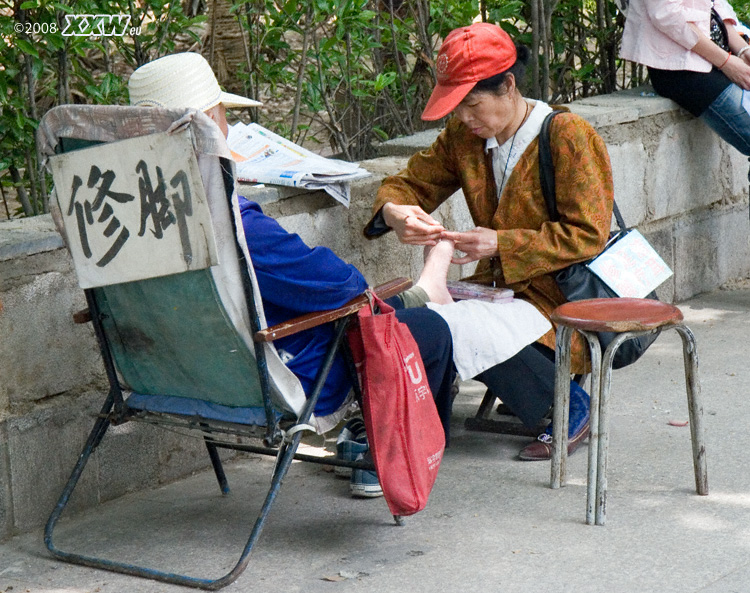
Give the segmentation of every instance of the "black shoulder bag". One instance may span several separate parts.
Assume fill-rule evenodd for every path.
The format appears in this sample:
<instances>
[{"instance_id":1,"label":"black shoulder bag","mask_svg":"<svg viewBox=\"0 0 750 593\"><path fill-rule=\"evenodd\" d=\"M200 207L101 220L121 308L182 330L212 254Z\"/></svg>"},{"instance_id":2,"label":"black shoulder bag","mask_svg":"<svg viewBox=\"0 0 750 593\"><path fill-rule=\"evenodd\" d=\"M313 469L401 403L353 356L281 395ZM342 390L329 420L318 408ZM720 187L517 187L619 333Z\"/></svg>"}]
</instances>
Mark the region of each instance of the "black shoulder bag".
<instances>
[{"instance_id":1,"label":"black shoulder bag","mask_svg":"<svg viewBox=\"0 0 750 593\"><path fill-rule=\"evenodd\" d=\"M556 273L555 278L560 289L568 301L573 301L596 298L619 298L613 290L587 267L590 260L571 265ZM556 205L556 194L554 174L554 167L550 145L550 125L553 118L559 111L554 111L545 118L539 136L539 157L541 186L551 221L560 221ZM613 368L617 369L630 365L641 357L646 350L657 338L660 330L653 333L626 340L619 348L613 360ZM629 232L618 208L614 202L613 211L619 230L611 233L609 240L603 251L605 251ZM598 333L600 344L603 352L618 334L609 332ZM656 293L652 292L646 297L656 299Z\"/></svg>"},{"instance_id":2,"label":"black shoulder bag","mask_svg":"<svg viewBox=\"0 0 750 593\"><path fill-rule=\"evenodd\" d=\"M710 39L721 48L730 53L728 34L726 26L721 17L714 7L714 2L712 2L710 17Z\"/></svg>"}]
</instances>

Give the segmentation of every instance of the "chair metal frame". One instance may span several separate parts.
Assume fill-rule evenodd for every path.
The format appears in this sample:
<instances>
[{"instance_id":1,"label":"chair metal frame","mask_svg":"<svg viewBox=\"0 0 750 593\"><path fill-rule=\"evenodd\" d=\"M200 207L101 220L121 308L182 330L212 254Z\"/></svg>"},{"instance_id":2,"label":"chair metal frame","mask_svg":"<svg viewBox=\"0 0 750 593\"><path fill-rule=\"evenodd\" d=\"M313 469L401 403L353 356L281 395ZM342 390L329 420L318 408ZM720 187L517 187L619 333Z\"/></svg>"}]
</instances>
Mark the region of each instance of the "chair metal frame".
<instances>
[{"instance_id":1,"label":"chair metal frame","mask_svg":"<svg viewBox=\"0 0 750 593\"><path fill-rule=\"evenodd\" d=\"M205 443L222 493L227 495L230 489L216 448L223 448L276 456L277 460L268 493L248 539L235 566L221 578L205 579L156 570L140 566L63 551L56 547L53 541L53 532L92 454L101 442L110 425L143 419L147 415L157 424L164 424L150 413L134 412L125 403L110 349L99 318L100 314L91 290L85 290L92 321L109 381L110 389L92 430L59 499L46 524L44 538L47 549L58 559L77 564L155 580L167 583L209 590L217 590L234 582L247 567L251 552L262 531L271 507L279 491L281 483L294 459L329 465L342 465L356 468L373 469L371 464L360 462L348 462L327 457L318 457L296 453L303 431L296 431L287 439L282 439L278 421L266 428L265 447L219 440L214 436L205 436ZM350 316L369 303L364 295L341 308L323 315L315 314L321 323L330 316L336 323L335 337L330 346L304 410L297 420L296 425L304 425L308 422L336 353L345 344L344 335ZM313 326L309 317L305 316L268 329L254 332L258 345L274 336L290 335ZM376 293L385 298L401 291L410 285L410 280L398 279L375 289ZM217 431L208 422L186 419L183 426L199 429L211 435ZM237 425L234 432L229 425L217 430L248 437L246 425ZM259 367L268 372L259 354ZM273 408L268 400L269 412L274 413ZM256 352L262 352L262 348L256 348Z\"/></svg>"},{"instance_id":2,"label":"chair metal frame","mask_svg":"<svg viewBox=\"0 0 750 593\"><path fill-rule=\"evenodd\" d=\"M86 566L204 590L217 590L235 581L247 567L251 553L261 533L285 475L294 459L330 465L342 465L355 468L374 469L371 463L341 461L332 456L323 458L296 453L304 430L308 429L314 408L337 353L342 350L352 369L353 365L345 337L347 326L356 312L370 303L368 292L335 309L308 314L262 330L254 295L253 280L246 265L240 265L243 292L250 318L251 331L266 420L261 445L220 439L221 434L246 437L257 436L246 425L212 421L204 418L147 412L129 408L120 382L112 349L103 323L104 315L98 302L96 289L84 289L88 310L74 315L75 322L92 322L109 384L108 393L76 464L45 526L44 539L47 549L57 559ZM219 448L277 456L270 487L245 545L236 564L223 576L212 579L202 578L158 570L138 565L61 550L54 543L54 530L89 460L111 426L129 421L143 421L170 426L176 425L201 431L221 492L227 494L229 488L218 452ZM299 414L289 423L289 413L284 414L274 404L270 396L270 379L264 344L326 323L334 323L334 334L312 388ZM399 278L373 289L383 299L396 295L411 286L411 279ZM234 179L224 166L223 180L227 198L231 203ZM357 382L353 380L355 395L361 398ZM243 250L238 246L238 258L243 259ZM238 224L230 217L232 225Z\"/></svg>"}]
</instances>

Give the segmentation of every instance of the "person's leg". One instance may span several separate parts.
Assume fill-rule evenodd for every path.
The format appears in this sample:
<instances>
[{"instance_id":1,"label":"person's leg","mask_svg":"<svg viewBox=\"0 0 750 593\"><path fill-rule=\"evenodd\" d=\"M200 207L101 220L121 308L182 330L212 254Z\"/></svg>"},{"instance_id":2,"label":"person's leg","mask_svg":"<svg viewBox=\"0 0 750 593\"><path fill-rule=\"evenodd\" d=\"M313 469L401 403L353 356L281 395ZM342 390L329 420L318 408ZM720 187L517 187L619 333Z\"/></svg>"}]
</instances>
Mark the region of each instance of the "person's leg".
<instances>
[{"instance_id":1,"label":"person's leg","mask_svg":"<svg viewBox=\"0 0 750 593\"><path fill-rule=\"evenodd\" d=\"M453 242L442 241L432 248L425 248L425 264L418 282L411 289L384 301L395 309L397 318L408 327L420 351L428 381L444 431L447 447L449 442L449 430L452 407L451 390L455 376L455 368L453 364L452 339L449 327L442 317L424 306L428 302L448 303L453 301L446 287L447 274L453 252ZM356 432L353 428L359 420L355 418L345 426L337 440L337 456L342 459L354 455L356 460L366 457L367 453L361 451L368 448L366 435L362 431ZM350 473L350 492L357 497L371 497L382 496L376 473L369 470L356 469ZM341 471L337 475L347 476L346 471Z\"/></svg>"},{"instance_id":2,"label":"person's leg","mask_svg":"<svg viewBox=\"0 0 750 593\"><path fill-rule=\"evenodd\" d=\"M385 302L398 310L401 309L406 309L424 307L430 300L428 293L418 286L412 286L411 288L397 295L386 300Z\"/></svg>"},{"instance_id":3,"label":"person's leg","mask_svg":"<svg viewBox=\"0 0 750 593\"><path fill-rule=\"evenodd\" d=\"M537 426L548 412L554 401L554 377L555 373L554 352L549 348L535 344L526 347L510 359L493 367L475 378L480 381L497 397L529 428ZM588 434L589 410L589 401L588 394L572 380L569 410L569 453L575 452ZM537 439L523 448L518 457L523 460L540 460L549 459L551 454L551 424Z\"/></svg>"},{"instance_id":4,"label":"person's leg","mask_svg":"<svg viewBox=\"0 0 750 593\"><path fill-rule=\"evenodd\" d=\"M730 84L709 106L700 116L701 120L714 130L719 136L746 156L750 156L750 115L743 103L744 91L735 84ZM750 96L746 99L750 102Z\"/></svg>"},{"instance_id":5,"label":"person's leg","mask_svg":"<svg viewBox=\"0 0 750 593\"><path fill-rule=\"evenodd\" d=\"M416 288L421 288L429 297L431 303L446 304L454 302L448 291L446 283L449 268L454 251L454 242L446 240L441 240L434 246L426 246L424 252L424 267L416 284Z\"/></svg>"},{"instance_id":6,"label":"person's leg","mask_svg":"<svg viewBox=\"0 0 750 593\"><path fill-rule=\"evenodd\" d=\"M476 380L484 383L493 394L498 398L529 428L533 428L539 424L551 408L554 400L554 376L555 372L554 353L548 348L533 344L526 347L510 359L498 364L477 376Z\"/></svg>"},{"instance_id":7,"label":"person's leg","mask_svg":"<svg viewBox=\"0 0 750 593\"><path fill-rule=\"evenodd\" d=\"M449 439L449 430L452 405L451 388L455 378L455 369L453 364L452 337L448 326L444 319L434 312L426 308L398 309L396 315L399 320L407 325L419 348L431 391L444 429L447 446Z\"/></svg>"},{"instance_id":8,"label":"person's leg","mask_svg":"<svg viewBox=\"0 0 750 593\"><path fill-rule=\"evenodd\" d=\"M448 270L454 250L452 241L443 240L433 247L425 247L424 256L424 267L417 282L413 287L394 298L385 301L396 309L424 307L428 301L439 304L447 304L453 302L446 285Z\"/></svg>"}]
</instances>

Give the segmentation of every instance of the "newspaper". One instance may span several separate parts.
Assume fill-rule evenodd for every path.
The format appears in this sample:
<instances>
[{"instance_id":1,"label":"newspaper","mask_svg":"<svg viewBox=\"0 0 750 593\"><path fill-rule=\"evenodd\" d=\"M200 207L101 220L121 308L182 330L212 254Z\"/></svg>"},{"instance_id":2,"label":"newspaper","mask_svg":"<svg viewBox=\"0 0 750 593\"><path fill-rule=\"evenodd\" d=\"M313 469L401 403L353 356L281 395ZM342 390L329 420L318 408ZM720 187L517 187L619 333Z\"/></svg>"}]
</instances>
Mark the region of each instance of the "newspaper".
<instances>
[{"instance_id":1,"label":"newspaper","mask_svg":"<svg viewBox=\"0 0 750 593\"><path fill-rule=\"evenodd\" d=\"M350 181L371 175L367 170L349 162L322 157L254 123L246 125L240 122L230 127L227 140L236 162L237 176L240 181L299 187L311 190L322 189L348 208L350 201Z\"/></svg>"}]
</instances>

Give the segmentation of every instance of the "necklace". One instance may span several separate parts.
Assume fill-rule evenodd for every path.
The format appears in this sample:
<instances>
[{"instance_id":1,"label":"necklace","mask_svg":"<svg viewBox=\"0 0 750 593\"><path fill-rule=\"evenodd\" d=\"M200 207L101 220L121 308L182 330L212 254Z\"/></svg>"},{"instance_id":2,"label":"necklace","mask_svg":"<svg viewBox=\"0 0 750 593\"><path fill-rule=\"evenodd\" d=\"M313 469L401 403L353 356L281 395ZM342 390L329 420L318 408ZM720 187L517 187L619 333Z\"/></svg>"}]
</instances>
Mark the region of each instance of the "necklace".
<instances>
[{"instance_id":1,"label":"necklace","mask_svg":"<svg viewBox=\"0 0 750 593\"><path fill-rule=\"evenodd\" d=\"M506 177L507 169L509 165L516 136L518 132L525 122L528 115L529 110L529 106L528 102L524 98L525 108L524 117L516 130L513 135L510 146L503 173L502 179L500 184L500 188L504 187Z\"/></svg>"}]
</instances>

